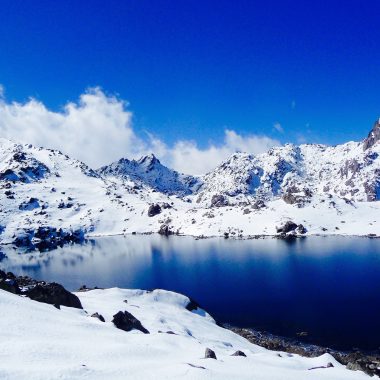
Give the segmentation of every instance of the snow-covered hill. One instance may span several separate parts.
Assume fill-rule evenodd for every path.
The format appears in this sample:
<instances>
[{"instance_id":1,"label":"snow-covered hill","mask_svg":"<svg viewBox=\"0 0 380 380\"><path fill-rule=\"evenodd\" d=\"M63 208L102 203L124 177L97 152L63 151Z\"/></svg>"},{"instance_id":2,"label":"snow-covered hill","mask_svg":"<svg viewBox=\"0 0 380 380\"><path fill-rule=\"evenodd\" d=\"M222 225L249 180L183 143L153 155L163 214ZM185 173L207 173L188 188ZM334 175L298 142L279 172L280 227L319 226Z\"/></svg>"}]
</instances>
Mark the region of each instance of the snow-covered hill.
<instances>
[{"instance_id":1,"label":"snow-covered hill","mask_svg":"<svg viewBox=\"0 0 380 380\"><path fill-rule=\"evenodd\" d=\"M203 309L188 310L189 299L182 295L162 290L147 291L112 288L77 293L84 310L62 306L58 309L52 305L39 302L0 290L0 327L2 333L0 343L0 378L5 380L102 379L219 379L294 380L301 379L356 380L369 378L364 372L348 370L328 354L313 358L307 358L283 352L270 351L249 342L231 331L221 328ZM113 317L120 311L126 311L136 318L149 333L143 333L137 330L124 331L114 326ZM216 359L204 358L207 347L215 352ZM232 355L238 351L243 352L245 356Z\"/></svg>"},{"instance_id":2,"label":"snow-covered hill","mask_svg":"<svg viewBox=\"0 0 380 380\"><path fill-rule=\"evenodd\" d=\"M164 166L153 154L136 161L125 158L95 171L84 164L57 151L19 144L0 139L0 235L2 243L16 242L22 244L47 240L75 240L87 235L159 232L167 234L174 233L202 236L238 236L288 234L320 234L379 235L380 187L380 119L362 142L350 142L332 147L314 144L296 146L289 144L271 149L266 153L255 156L245 153L236 153L211 172L202 177L181 174Z\"/></svg>"},{"instance_id":3,"label":"snow-covered hill","mask_svg":"<svg viewBox=\"0 0 380 380\"><path fill-rule=\"evenodd\" d=\"M139 187L146 186L166 194L176 194L182 196L191 194L198 185L199 180L195 177L188 175L181 174L164 166L152 153L151 155L145 156L138 160L130 160L123 158L118 161L103 167L98 170L99 175L108 178L120 178L135 187Z\"/></svg>"}]
</instances>

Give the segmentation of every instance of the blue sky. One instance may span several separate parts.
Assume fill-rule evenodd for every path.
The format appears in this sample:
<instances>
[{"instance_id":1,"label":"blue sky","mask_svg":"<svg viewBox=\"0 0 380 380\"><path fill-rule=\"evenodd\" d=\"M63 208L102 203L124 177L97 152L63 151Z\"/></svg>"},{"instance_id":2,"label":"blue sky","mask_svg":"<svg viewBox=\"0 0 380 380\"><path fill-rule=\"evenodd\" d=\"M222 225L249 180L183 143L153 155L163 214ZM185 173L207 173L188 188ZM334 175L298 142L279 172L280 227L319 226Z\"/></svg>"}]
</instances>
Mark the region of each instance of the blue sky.
<instances>
[{"instance_id":1,"label":"blue sky","mask_svg":"<svg viewBox=\"0 0 380 380\"><path fill-rule=\"evenodd\" d=\"M0 25L0 83L4 86L7 101L26 101L31 95L56 112L69 101L76 101L86 88L96 86L129 102L135 130L138 136L148 130L171 144L180 139L195 139L200 147L222 142L226 127L240 134L266 135L282 142L318 142L334 144L364 138L380 113L380 29L378 25L380 2L374 0L360 1L190 1L147 1L141 0L119 1L59 1L1 0ZM280 131L273 127L276 122L281 124Z\"/></svg>"}]
</instances>

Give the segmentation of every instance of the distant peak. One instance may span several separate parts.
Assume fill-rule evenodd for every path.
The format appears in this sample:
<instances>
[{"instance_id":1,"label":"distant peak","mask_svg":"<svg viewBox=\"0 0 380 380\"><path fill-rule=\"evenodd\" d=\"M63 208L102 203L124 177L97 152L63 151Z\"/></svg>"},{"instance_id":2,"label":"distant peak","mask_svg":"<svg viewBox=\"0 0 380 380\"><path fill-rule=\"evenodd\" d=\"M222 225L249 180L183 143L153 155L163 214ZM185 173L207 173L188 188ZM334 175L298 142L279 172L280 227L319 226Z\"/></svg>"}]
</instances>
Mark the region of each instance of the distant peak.
<instances>
[{"instance_id":1,"label":"distant peak","mask_svg":"<svg viewBox=\"0 0 380 380\"><path fill-rule=\"evenodd\" d=\"M364 139L363 144L363 149L364 151L372 147L376 142L380 140L380 117L374 124L373 128L372 129L369 133L367 137L367 138Z\"/></svg>"},{"instance_id":2,"label":"distant peak","mask_svg":"<svg viewBox=\"0 0 380 380\"><path fill-rule=\"evenodd\" d=\"M157 158L153 153L151 153L147 155L140 158L138 161L139 164L160 164L160 162Z\"/></svg>"}]
</instances>

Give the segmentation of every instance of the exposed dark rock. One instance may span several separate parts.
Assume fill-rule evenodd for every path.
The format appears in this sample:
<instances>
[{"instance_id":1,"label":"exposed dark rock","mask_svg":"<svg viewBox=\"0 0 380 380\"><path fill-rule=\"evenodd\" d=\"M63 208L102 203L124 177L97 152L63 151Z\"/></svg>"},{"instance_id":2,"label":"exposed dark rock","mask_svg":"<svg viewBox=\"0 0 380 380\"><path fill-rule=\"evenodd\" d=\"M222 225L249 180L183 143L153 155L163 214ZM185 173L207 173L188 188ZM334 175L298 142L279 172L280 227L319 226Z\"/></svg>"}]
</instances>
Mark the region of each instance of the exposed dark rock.
<instances>
[{"instance_id":1,"label":"exposed dark rock","mask_svg":"<svg viewBox=\"0 0 380 380\"><path fill-rule=\"evenodd\" d=\"M371 376L376 375L380 375L380 354L377 352L371 353L356 351L345 352L337 351L324 347L307 344L302 344L300 341L281 337L266 333L256 331L252 329L237 328L226 325L222 327L228 328L247 339L250 342L271 350L281 351L289 353L296 354L307 357L317 357L327 353L331 354L339 363L346 365L349 370L361 370ZM333 364L329 362L327 365L321 368L330 368Z\"/></svg>"},{"instance_id":2,"label":"exposed dark rock","mask_svg":"<svg viewBox=\"0 0 380 380\"><path fill-rule=\"evenodd\" d=\"M377 169L375 172L376 176L379 179L375 179L371 182L367 181L364 183L364 189L367 196L367 201L371 201L370 202L379 200L380 198L380 170Z\"/></svg>"},{"instance_id":3,"label":"exposed dark rock","mask_svg":"<svg viewBox=\"0 0 380 380\"><path fill-rule=\"evenodd\" d=\"M302 224L299 224L296 229L296 232L299 234L304 234L308 231L307 230Z\"/></svg>"},{"instance_id":4,"label":"exposed dark rock","mask_svg":"<svg viewBox=\"0 0 380 380\"><path fill-rule=\"evenodd\" d=\"M162 224L160 227L159 231L157 232L161 235L167 236L175 234L174 233L170 228L170 226L166 224Z\"/></svg>"},{"instance_id":5,"label":"exposed dark rock","mask_svg":"<svg viewBox=\"0 0 380 380\"><path fill-rule=\"evenodd\" d=\"M239 350L237 351L230 356L239 356L246 357L246 354L243 352Z\"/></svg>"},{"instance_id":6,"label":"exposed dark rock","mask_svg":"<svg viewBox=\"0 0 380 380\"><path fill-rule=\"evenodd\" d=\"M85 239L84 236L84 231L80 230L70 231L65 231L61 229L57 230L56 228L47 226L41 227L35 230L25 230L18 234L12 243L19 247L23 247L27 248L31 250L36 249L42 251L54 249L65 244L70 243L83 243Z\"/></svg>"},{"instance_id":7,"label":"exposed dark rock","mask_svg":"<svg viewBox=\"0 0 380 380\"><path fill-rule=\"evenodd\" d=\"M145 334L149 334L149 332L146 328L142 326L141 322L137 319L130 313L126 311L120 311L114 315L112 321L117 328L125 331L138 330L144 333Z\"/></svg>"},{"instance_id":8,"label":"exposed dark rock","mask_svg":"<svg viewBox=\"0 0 380 380\"><path fill-rule=\"evenodd\" d=\"M228 205L228 201L226 197L223 195L213 195L211 199L211 207L223 207Z\"/></svg>"},{"instance_id":9,"label":"exposed dark rock","mask_svg":"<svg viewBox=\"0 0 380 380\"><path fill-rule=\"evenodd\" d=\"M282 227L277 227L276 229L277 233L283 233L285 234L291 231L293 231L298 227L295 223L291 221L287 221Z\"/></svg>"},{"instance_id":10,"label":"exposed dark rock","mask_svg":"<svg viewBox=\"0 0 380 380\"><path fill-rule=\"evenodd\" d=\"M160 205L156 204L153 204L149 206L148 211L148 215L149 217L153 217L161 213L161 209Z\"/></svg>"},{"instance_id":11,"label":"exposed dark rock","mask_svg":"<svg viewBox=\"0 0 380 380\"><path fill-rule=\"evenodd\" d=\"M258 210L266 207L266 206L263 200L259 199L260 200L256 200L252 206L252 208Z\"/></svg>"},{"instance_id":12,"label":"exposed dark rock","mask_svg":"<svg viewBox=\"0 0 380 380\"><path fill-rule=\"evenodd\" d=\"M105 320L103 316L97 312L96 312L92 314L91 317L99 319L101 322L105 322Z\"/></svg>"},{"instance_id":13,"label":"exposed dark rock","mask_svg":"<svg viewBox=\"0 0 380 380\"><path fill-rule=\"evenodd\" d=\"M58 204L57 208L58 206L58 209L62 209L71 208L75 205L71 202L66 202L66 203L63 201L62 201Z\"/></svg>"},{"instance_id":14,"label":"exposed dark rock","mask_svg":"<svg viewBox=\"0 0 380 380\"><path fill-rule=\"evenodd\" d=\"M310 202L310 198L312 197L312 193L310 189L306 188L300 189L296 186L294 185L287 188L282 197L282 198L286 203L291 204L295 204L299 207L303 207L306 203Z\"/></svg>"},{"instance_id":15,"label":"exposed dark rock","mask_svg":"<svg viewBox=\"0 0 380 380\"><path fill-rule=\"evenodd\" d=\"M192 311L197 309L200 308L199 304L195 301L193 299L189 298L189 302L186 306L185 308L189 311Z\"/></svg>"},{"instance_id":16,"label":"exposed dark rock","mask_svg":"<svg viewBox=\"0 0 380 380\"><path fill-rule=\"evenodd\" d=\"M21 294L21 291L16 280L14 279L5 278L1 278L0 281L0 289L1 289L5 291L10 292L14 294Z\"/></svg>"},{"instance_id":17,"label":"exposed dark rock","mask_svg":"<svg viewBox=\"0 0 380 380\"><path fill-rule=\"evenodd\" d=\"M36 286L30 289L25 292L26 295L33 300L40 302L51 304L56 304L64 306L77 308L82 309L81 303L78 297L65 289L62 285L55 283L38 283Z\"/></svg>"},{"instance_id":18,"label":"exposed dark rock","mask_svg":"<svg viewBox=\"0 0 380 380\"><path fill-rule=\"evenodd\" d=\"M205 358L217 359L215 352L209 348L206 348L205 353Z\"/></svg>"},{"instance_id":19,"label":"exposed dark rock","mask_svg":"<svg viewBox=\"0 0 380 380\"><path fill-rule=\"evenodd\" d=\"M365 151L373 146L376 142L380 140L380 119L375 122L373 127L365 140L364 138L363 145L363 150Z\"/></svg>"},{"instance_id":20,"label":"exposed dark rock","mask_svg":"<svg viewBox=\"0 0 380 380\"><path fill-rule=\"evenodd\" d=\"M26 211L32 210L40 207L38 199L32 197L26 202L21 203L19 206L19 210Z\"/></svg>"}]
</instances>

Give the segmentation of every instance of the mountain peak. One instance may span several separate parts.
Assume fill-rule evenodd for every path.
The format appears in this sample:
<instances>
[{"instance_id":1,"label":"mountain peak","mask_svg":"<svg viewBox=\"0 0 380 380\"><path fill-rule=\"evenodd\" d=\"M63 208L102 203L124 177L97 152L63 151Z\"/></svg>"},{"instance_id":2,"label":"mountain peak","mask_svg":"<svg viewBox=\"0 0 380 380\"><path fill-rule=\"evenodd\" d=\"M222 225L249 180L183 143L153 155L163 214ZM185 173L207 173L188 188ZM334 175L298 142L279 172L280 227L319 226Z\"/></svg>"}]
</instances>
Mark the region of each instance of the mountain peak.
<instances>
[{"instance_id":1,"label":"mountain peak","mask_svg":"<svg viewBox=\"0 0 380 380\"><path fill-rule=\"evenodd\" d=\"M363 149L364 151L372 147L376 142L380 140L380 117L374 124L373 128L372 129L368 135L366 139L364 139L363 144Z\"/></svg>"},{"instance_id":2,"label":"mountain peak","mask_svg":"<svg viewBox=\"0 0 380 380\"><path fill-rule=\"evenodd\" d=\"M156 156L152 153L149 154L144 156L142 156L137 162L140 164L152 165L156 164L160 164L160 162Z\"/></svg>"}]
</instances>

